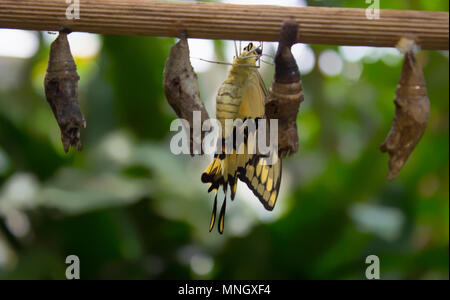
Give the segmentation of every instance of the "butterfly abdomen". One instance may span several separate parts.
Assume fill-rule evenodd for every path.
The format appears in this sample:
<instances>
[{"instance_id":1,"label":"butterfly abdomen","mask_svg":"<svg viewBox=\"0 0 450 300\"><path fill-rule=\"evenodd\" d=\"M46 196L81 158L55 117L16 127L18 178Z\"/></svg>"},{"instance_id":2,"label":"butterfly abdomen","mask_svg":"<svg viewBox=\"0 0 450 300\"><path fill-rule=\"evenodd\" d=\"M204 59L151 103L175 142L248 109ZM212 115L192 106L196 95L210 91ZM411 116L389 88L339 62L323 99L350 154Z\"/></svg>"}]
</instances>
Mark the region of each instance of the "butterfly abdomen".
<instances>
[{"instance_id":1,"label":"butterfly abdomen","mask_svg":"<svg viewBox=\"0 0 450 300\"><path fill-rule=\"evenodd\" d=\"M218 92L216 99L216 117L224 128L226 118L227 119L235 119L239 110L241 103L241 93L242 95L241 89L232 82L225 81L222 85Z\"/></svg>"},{"instance_id":2,"label":"butterfly abdomen","mask_svg":"<svg viewBox=\"0 0 450 300\"><path fill-rule=\"evenodd\" d=\"M227 79L223 83L219 89L216 99L216 118L220 121L223 130L225 127L225 120L230 119L234 120L238 117L238 113L242 102L242 89L248 79L249 67L242 67L237 65L232 67L229 73Z\"/></svg>"}]
</instances>

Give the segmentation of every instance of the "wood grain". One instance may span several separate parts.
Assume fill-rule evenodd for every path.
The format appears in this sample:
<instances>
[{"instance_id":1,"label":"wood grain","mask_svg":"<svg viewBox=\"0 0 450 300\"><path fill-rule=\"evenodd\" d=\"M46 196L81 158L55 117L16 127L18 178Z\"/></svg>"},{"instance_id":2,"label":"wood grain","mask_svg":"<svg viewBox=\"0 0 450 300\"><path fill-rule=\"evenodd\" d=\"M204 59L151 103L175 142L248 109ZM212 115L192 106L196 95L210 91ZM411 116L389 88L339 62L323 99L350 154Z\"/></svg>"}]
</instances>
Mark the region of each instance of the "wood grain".
<instances>
[{"instance_id":1,"label":"wood grain","mask_svg":"<svg viewBox=\"0 0 450 300\"><path fill-rule=\"evenodd\" d=\"M413 38L424 49L449 50L449 12L410 11L402 10L381 10L379 20L366 19L365 9L317 7L285 7L262 5L240 5L199 2L171 2L140 0L80 0L80 20L67 20L66 15L67 4L62 0L0 0L0 28L11 28L33 30L56 31L65 28L76 31L106 34L163 36L168 37L179 37L181 32L187 31L189 37L196 38L238 40L277 41L282 23L285 19L292 19L301 24L297 42L316 44L372 46L383 47L394 47L402 36Z\"/></svg>"}]
</instances>

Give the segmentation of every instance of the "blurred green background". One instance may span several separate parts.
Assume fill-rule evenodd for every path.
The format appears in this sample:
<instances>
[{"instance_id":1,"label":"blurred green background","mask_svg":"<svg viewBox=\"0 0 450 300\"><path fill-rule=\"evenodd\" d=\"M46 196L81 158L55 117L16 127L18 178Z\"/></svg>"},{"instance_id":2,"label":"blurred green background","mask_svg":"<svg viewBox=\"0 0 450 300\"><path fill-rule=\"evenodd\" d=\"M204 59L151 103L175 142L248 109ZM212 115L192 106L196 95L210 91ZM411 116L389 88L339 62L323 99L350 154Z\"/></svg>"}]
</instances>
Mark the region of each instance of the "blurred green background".
<instances>
[{"instance_id":1,"label":"blurred green background","mask_svg":"<svg viewBox=\"0 0 450 300\"><path fill-rule=\"evenodd\" d=\"M274 211L267 212L241 182L236 200L228 205L224 236L208 230L213 197L200 181L200 174L210 161L209 157L174 156L170 151L170 124L176 117L165 99L162 87L162 74L165 61L174 39L164 38L112 36L90 36L95 52L75 55L81 77L79 100L89 126L82 132L83 152L63 153L58 126L44 97L43 84L50 42L57 36L42 32L34 35L38 43L37 50L28 59L0 55L0 279L65 279L65 257L74 254L81 259L81 279L365 279L365 257L372 254L380 257L381 279L449 279L449 51L420 51L416 56L423 65L431 106L430 120L424 136L397 179L391 182L386 181L388 156L378 151L391 127L394 114L393 100L403 60L397 50L313 45L299 48L305 96L298 118L300 148L298 153L284 161L282 192ZM202 99L213 117L215 92L226 76L227 66L200 63L192 59L198 74ZM232 56L230 42L197 41L197 57L225 60ZM381 8L448 11L449 1L381 1ZM365 1L307 1L306 5L364 7ZM263 64L262 73L267 85L271 83L274 66ZM272 55L276 49L269 43L264 51Z\"/></svg>"}]
</instances>

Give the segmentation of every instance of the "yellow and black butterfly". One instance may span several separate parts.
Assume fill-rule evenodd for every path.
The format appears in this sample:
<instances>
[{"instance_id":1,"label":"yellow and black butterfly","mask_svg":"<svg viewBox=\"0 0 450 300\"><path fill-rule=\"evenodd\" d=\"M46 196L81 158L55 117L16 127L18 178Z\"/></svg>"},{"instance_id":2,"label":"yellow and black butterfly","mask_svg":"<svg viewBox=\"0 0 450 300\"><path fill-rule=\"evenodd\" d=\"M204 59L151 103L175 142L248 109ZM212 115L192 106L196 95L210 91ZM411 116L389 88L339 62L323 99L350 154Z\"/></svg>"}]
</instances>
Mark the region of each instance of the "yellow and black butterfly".
<instances>
[{"instance_id":1,"label":"yellow and black butterfly","mask_svg":"<svg viewBox=\"0 0 450 300\"><path fill-rule=\"evenodd\" d=\"M216 221L217 201L217 196L220 186L224 189L225 196L220 213L218 229L219 233L223 233L226 206L227 188L230 187L232 200L234 199L237 187L237 178L246 183L268 211L273 209L278 196L281 179L281 158L272 165L266 164L268 157L260 154L249 154L256 141L256 131L251 139L247 134L243 144L234 148L230 154L224 154L223 142L220 154L216 152L214 159L207 169L203 173L201 178L202 182L212 184L207 192L216 191L209 231L211 231ZM257 69L257 63L262 54L261 48L250 43L234 60L228 76L219 89L216 99L216 117L222 126L222 141L226 140L229 134L226 130L225 120L229 119L234 120L238 119L245 120L251 119L255 120L265 118L265 102L267 91L263 81Z\"/></svg>"}]
</instances>

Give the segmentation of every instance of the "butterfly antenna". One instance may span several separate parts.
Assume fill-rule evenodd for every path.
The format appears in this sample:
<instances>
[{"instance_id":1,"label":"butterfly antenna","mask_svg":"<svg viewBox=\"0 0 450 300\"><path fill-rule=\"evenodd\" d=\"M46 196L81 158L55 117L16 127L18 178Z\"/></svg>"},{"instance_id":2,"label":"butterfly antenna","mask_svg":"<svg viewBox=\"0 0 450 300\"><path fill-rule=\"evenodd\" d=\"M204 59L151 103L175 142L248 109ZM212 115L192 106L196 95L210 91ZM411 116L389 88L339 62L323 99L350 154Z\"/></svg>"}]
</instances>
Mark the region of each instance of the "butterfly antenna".
<instances>
[{"instance_id":1,"label":"butterfly antenna","mask_svg":"<svg viewBox=\"0 0 450 300\"><path fill-rule=\"evenodd\" d=\"M205 62L218 64L227 65L233 65L233 63L224 62L220 61L214 61L201 58L195 57L191 57L189 58L200 60Z\"/></svg>"},{"instance_id":2,"label":"butterfly antenna","mask_svg":"<svg viewBox=\"0 0 450 300\"><path fill-rule=\"evenodd\" d=\"M195 57L190 57L191 59L195 59L210 63L225 65L235 66L246 67L255 68L259 68L259 66L252 65L248 64L237 64L226 62L218 61L214 61L201 58Z\"/></svg>"}]
</instances>

